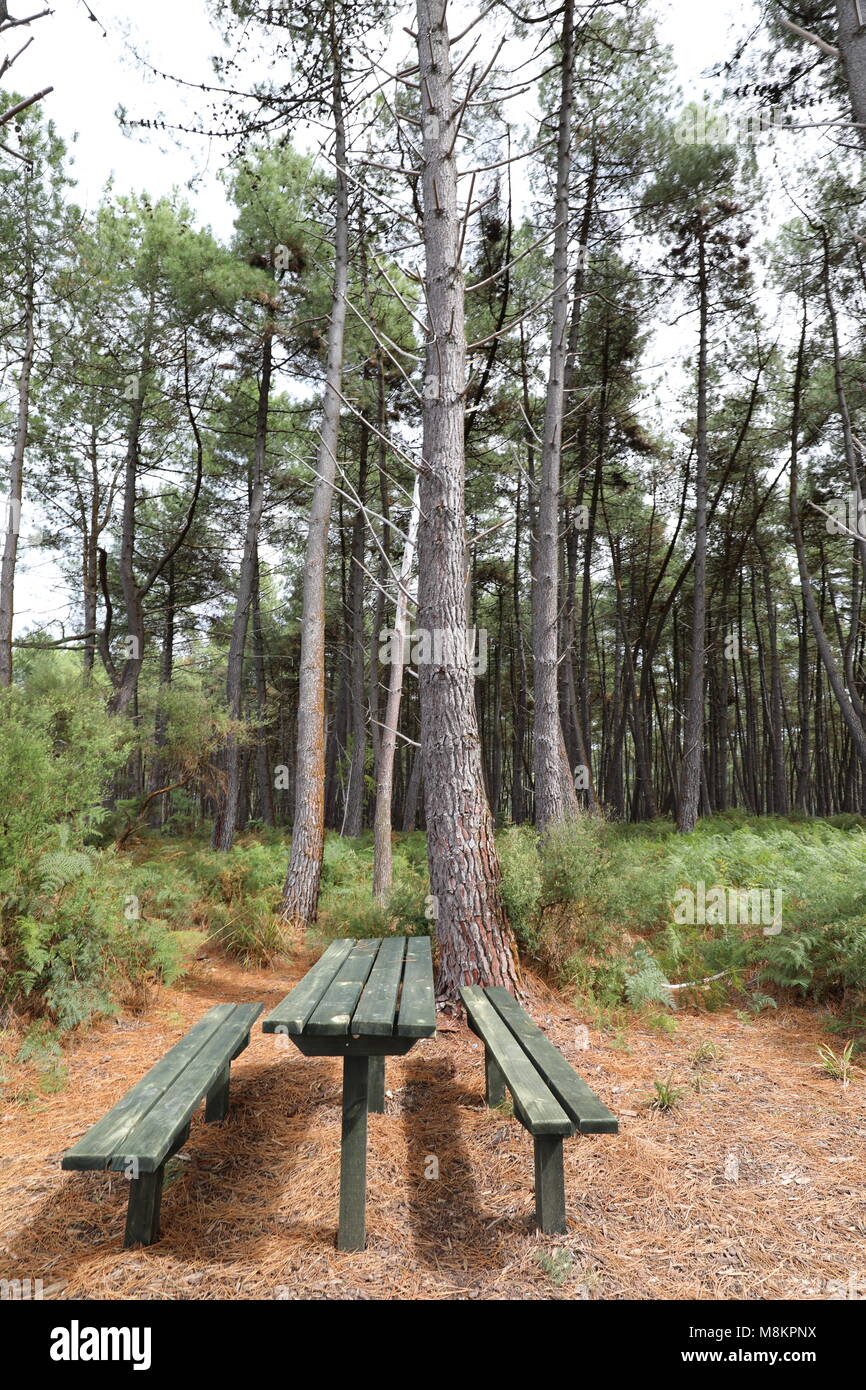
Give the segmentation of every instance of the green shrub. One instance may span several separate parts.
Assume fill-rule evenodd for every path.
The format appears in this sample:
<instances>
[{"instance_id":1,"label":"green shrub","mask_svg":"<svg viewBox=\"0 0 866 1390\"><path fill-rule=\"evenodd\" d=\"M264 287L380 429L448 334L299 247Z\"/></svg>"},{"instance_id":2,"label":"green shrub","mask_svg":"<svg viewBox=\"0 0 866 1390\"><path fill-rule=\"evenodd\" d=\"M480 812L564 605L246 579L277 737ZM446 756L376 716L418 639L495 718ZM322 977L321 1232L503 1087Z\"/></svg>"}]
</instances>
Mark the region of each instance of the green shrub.
<instances>
[{"instance_id":1,"label":"green shrub","mask_svg":"<svg viewBox=\"0 0 866 1390\"><path fill-rule=\"evenodd\" d=\"M575 819L548 827L540 841L541 902L544 906L580 902L592 892L603 872L607 859L604 822L594 815L581 814Z\"/></svg>"},{"instance_id":2,"label":"green shrub","mask_svg":"<svg viewBox=\"0 0 866 1390\"><path fill-rule=\"evenodd\" d=\"M533 829L527 826L516 826L504 830L497 835L496 842L502 877L502 896L510 922L519 943L526 951L535 952L539 946L538 916L542 893L541 872L537 837Z\"/></svg>"},{"instance_id":3,"label":"green shrub","mask_svg":"<svg viewBox=\"0 0 866 1390\"><path fill-rule=\"evenodd\" d=\"M111 850L99 850L95 845L105 813L101 804L108 780L127 758L130 734L128 721L113 719L105 712L104 691L83 685L77 664L62 656L38 653L19 663L25 684L0 693L0 958L3 962L0 992L4 1000L21 1006L59 1034L116 1010L118 997L137 996L154 984L173 980L182 967L189 940L171 932L165 922L141 916L132 884L135 877Z\"/></svg>"},{"instance_id":4,"label":"green shrub","mask_svg":"<svg viewBox=\"0 0 866 1390\"><path fill-rule=\"evenodd\" d=\"M387 914L394 930L406 935L429 935L435 933L435 917L431 901L429 880L425 874L415 872L405 874L400 880L396 880L388 897Z\"/></svg>"},{"instance_id":5,"label":"green shrub","mask_svg":"<svg viewBox=\"0 0 866 1390\"><path fill-rule=\"evenodd\" d=\"M546 833L540 845L541 903L528 938L524 927L520 938L546 962L556 977L602 1008L629 1000L634 1006L664 997L664 983L698 982L691 999L710 1009L745 993L750 1010L769 998L755 990L761 984L791 989L821 1000L853 991L866 999L866 926L863 886L866 875L866 838L859 817L833 818L841 824L790 817L753 818L738 810L702 820L690 836L682 836L664 819L631 827L587 816ZM764 923L684 924L673 919L678 890L702 881L709 887L780 890L783 902L781 932L763 934Z\"/></svg>"},{"instance_id":6,"label":"green shrub","mask_svg":"<svg viewBox=\"0 0 866 1390\"><path fill-rule=\"evenodd\" d=\"M253 967L271 964L283 954L286 948L282 925L273 907L266 899L251 897L244 900L228 903L216 903L210 908L209 919L210 936L228 954L238 959L243 965Z\"/></svg>"}]
</instances>

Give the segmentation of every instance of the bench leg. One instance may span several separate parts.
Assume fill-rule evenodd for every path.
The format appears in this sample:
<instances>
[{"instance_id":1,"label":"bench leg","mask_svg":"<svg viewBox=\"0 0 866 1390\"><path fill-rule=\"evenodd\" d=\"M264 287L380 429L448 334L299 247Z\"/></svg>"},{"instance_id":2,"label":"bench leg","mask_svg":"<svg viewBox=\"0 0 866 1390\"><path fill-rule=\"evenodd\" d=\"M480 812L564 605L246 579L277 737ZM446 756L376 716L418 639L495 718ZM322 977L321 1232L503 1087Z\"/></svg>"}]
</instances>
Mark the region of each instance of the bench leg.
<instances>
[{"instance_id":1,"label":"bench leg","mask_svg":"<svg viewBox=\"0 0 866 1390\"><path fill-rule=\"evenodd\" d=\"M223 1120L228 1112L229 1104L230 1066L228 1063L217 1080L212 1090L207 1093L205 1111L205 1122L211 1122Z\"/></svg>"},{"instance_id":2,"label":"bench leg","mask_svg":"<svg viewBox=\"0 0 866 1390\"><path fill-rule=\"evenodd\" d=\"M369 1061L368 1088L368 1110L375 1113L385 1113L385 1056L370 1056Z\"/></svg>"},{"instance_id":3,"label":"bench leg","mask_svg":"<svg viewBox=\"0 0 866 1390\"><path fill-rule=\"evenodd\" d=\"M164 1172L163 1164L155 1172L142 1174L130 1180L130 1186L124 1246L128 1248L139 1244L152 1245L159 1237L160 1212Z\"/></svg>"},{"instance_id":4,"label":"bench leg","mask_svg":"<svg viewBox=\"0 0 866 1390\"><path fill-rule=\"evenodd\" d=\"M494 1108L502 1104L505 1099L505 1084L502 1072L495 1058L490 1050L485 1046L486 1101L488 1108Z\"/></svg>"},{"instance_id":5,"label":"bench leg","mask_svg":"<svg viewBox=\"0 0 866 1390\"><path fill-rule=\"evenodd\" d=\"M361 1251L365 1244L365 1212L368 1091L369 1083L369 1058L365 1056L345 1056L343 1063L343 1085L338 1248L343 1251Z\"/></svg>"},{"instance_id":6,"label":"bench leg","mask_svg":"<svg viewBox=\"0 0 866 1390\"><path fill-rule=\"evenodd\" d=\"M567 1231L565 1205L563 1154L563 1142L561 1137L543 1135L534 1137L536 1217L536 1225L544 1234L563 1234Z\"/></svg>"}]
</instances>

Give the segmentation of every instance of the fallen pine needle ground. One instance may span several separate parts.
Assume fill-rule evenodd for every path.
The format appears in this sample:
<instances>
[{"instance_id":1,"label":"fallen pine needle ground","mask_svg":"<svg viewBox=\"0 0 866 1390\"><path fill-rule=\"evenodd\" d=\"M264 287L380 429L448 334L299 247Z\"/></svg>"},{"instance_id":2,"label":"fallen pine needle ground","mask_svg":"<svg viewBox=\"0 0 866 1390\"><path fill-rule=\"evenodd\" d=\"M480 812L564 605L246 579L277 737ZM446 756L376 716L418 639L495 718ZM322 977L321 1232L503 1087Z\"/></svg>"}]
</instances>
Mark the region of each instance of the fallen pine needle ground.
<instances>
[{"instance_id":1,"label":"fallen pine needle ground","mask_svg":"<svg viewBox=\"0 0 866 1390\"><path fill-rule=\"evenodd\" d=\"M231 1108L225 1123L206 1126L199 1110L186 1146L167 1166L160 1241L149 1249L122 1249L127 1187L122 1175L60 1172L60 1157L213 1003L262 1001L268 1011L319 955L304 951L282 970L247 971L217 955L201 959L179 987L161 991L146 1013L102 1023L68 1046L68 1084L54 1095L36 1091L32 1068L14 1062L10 1039L3 1062L7 1093L0 1109L0 1279L42 1279L45 1298L148 1299L822 1299L866 1296L866 1174L862 1160L866 1123L866 1088L859 1070L846 1088L815 1067L818 1048L828 1037L808 1008L782 1008L748 1023L732 1012L679 1014L675 1034L658 1034L637 1019L624 1033L589 1030L570 1004L538 979L527 977L527 1009L621 1121L619 1136L575 1137L564 1144L569 1234L546 1238L534 1231L532 1140L508 1112L484 1109L483 1048L463 1024L443 1019L441 1033L386 1064L387 1114L369 1116L367 1249L344 1255L335 1249L339 1164L341 1068L338 1059L306 1059L286 1040L254 1030L250 1046L232 1067ZM681 1093L670 1113L650 1107L657 1079Z\"/></svg>"}]
</instances>

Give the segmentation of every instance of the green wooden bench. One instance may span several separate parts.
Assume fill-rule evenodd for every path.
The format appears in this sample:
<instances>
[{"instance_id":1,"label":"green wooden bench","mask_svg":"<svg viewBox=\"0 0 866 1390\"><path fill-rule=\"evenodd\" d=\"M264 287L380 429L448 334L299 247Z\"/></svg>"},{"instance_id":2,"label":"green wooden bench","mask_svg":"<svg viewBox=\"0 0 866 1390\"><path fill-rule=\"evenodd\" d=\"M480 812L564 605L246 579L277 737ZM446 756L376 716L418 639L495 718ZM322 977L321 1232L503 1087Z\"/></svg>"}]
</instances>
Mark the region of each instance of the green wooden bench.
<instances>
[{"instance_id":1,"label":"green wooden bench","mask_svg":"<svg viewBox=\"0 0 866 1390\"><path fill-rule=\"evenodd\" d=\"M565 1233L566 1225L562 1139L577 1132L587 1134L618 1133L617 1119L582 1080L558 1050L505 988L471 986L460 989L470 1028L484 1042L486 1069L486 1101L493 1108L504 1101L506 1087L511 1093L516 1117L534 1137L536 1224L546 1234Z\"/></svg>"},{"instance_id":2,"label":"green wooden bench","mask_svg":"<svg viewBox=\"0 0 866 1390\"><path fill-rule=\"evenodd\" d=\"M206 1098L205 1121L221 1121L228 1111L230 1064L249 1043L251 1027L263 1008L258 1004L219 1004L209 1010L112 1109L64 1154L61 1165L64 1170L110 1170L124 1173L131 1182L124 1245L150 1244L158 1239L161 1197L165 1162L186 1143L192 1117L202 1099Z\"/></svg>"}]
</instances>

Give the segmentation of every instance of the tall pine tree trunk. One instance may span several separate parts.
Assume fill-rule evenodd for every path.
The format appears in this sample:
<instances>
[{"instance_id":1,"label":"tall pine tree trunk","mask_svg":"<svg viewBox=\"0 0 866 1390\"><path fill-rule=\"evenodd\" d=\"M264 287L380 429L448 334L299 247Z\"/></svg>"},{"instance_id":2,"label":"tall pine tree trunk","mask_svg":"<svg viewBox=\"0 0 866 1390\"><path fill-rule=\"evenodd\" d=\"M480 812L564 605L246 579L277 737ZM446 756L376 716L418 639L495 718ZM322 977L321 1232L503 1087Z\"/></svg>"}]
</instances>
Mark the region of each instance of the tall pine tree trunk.
<instances>
[{"instance_id":1,"label":"tall pine tree trunk","mask_svg":"<svg viewBox=\"0 0 866 1390\"><path fill-rule=\"evenodd\" d=\"M18 406L6 504L6 527L0 571L0 687L11 686L13 669L12 640L14 609L14 586L23 489L23 468L29 421L30 388L35 346L35 322L34 279L29 225L25 229L28 256L24 301L24 347L18 378Z\"/></svg>"},{"instance_id":2,"label":"tall pine tree trunk","mask_svg":"<svg viewBox=\"0 0 866 1390\"><path fill-rule=\"evenodd\" d=\"M282 920L304 929L316 919L324 843L325 719L325 572L328 532L333 498L339 428L348 269L348 181L346 175L346 141L342 76L332 9L331 16L333 55L332 110L335 134L336 191L334 280L328 333L324 410L305 556L300 660L295 809L292 844L281 909Z\"/></svg>"},{"instance_id":3,"label":"tall pine tree trunk","mask_svg":"<svg viewBox=\"0 0 866 1390\"><path fill-rule=\"evenodd\" d=\"M705 236L701 225L698 235L699 349L698 359L696 465L696 507L693 579L693 603L690 662L686 701L683 754L678 801L678 831L686 833L693 831L699 814L703 755L706 603L707 497L708 442L707 437L707 375L708 291Z\"/></svg>"},{"instance_id":4,"label":"tall pine tree trunk","mask_svg":"<svg viewBox=\"0 0 866 1390\"><path fill-rule=\"evenodd\" d=\"M380 733L374 825L373 892L375 901L384 904L392 881L391 824L394 764L402 691L403 674L409 627L408 621L409 585L414 559L417 531L420 480L416 477L410 519L399 577L395 621L390 653L389 682L384 727Z\"/></svg>"},{"instance_id":5,"label":"tall pine tree trunk","mask_svg":"<svg viewBox=\"0 0 866 1390\"><path fill-rule=\"evenodd\" d=\"M423 469L420 494L418 628L433 648L419 664L425 803L431 888L436 909L439 952L438 993L453 1000L460 985L471 983L498 984L514 989L517 982L516 947L503 907L492 819L485 794L472 675L467 650L464 476L465 331L456 171L454 155L456 111L452 91L452 66L443 0L417 0L417 43L423 107L423 230L429 322L423 409Z\"/></svg>"},{"instance_id":6,"label":"tall pine tree trunk","mask_svg":"<svg viewBox=\"0 0 866 1390\"><path fill-rule=\"evenodd\" d=\"M264 507L266 458L270 388L272 368L272 322L265 323L257 409L255 440L247 519L237 597L227 660L226 703L229 716L235 722L240 721L244 681L244 660L249 621L257 577L258 539ZM237 823L243 762L236 732L228 736L224 760L225 782L214 824L212 842L213 848L225 852L231 848Z\"/></svg>"},{"instance_id":7,"label":"tall pine tree trunk","mask_svg":"<svg viewBox=\"0 0 866 1390\"><path fill-rule=\"evenodd\" d=\"M578 805L561 723L558 694L559 504L569 299L568 287L569 199L573 94L574 38L573 0L565 0L563 16L561 86L558 135L553 268L553 323L544 425L532 593L532 631L535 701L533 759L535 798L535 824L540 830L577 814Z\"/></svg>"}]
</instances>

